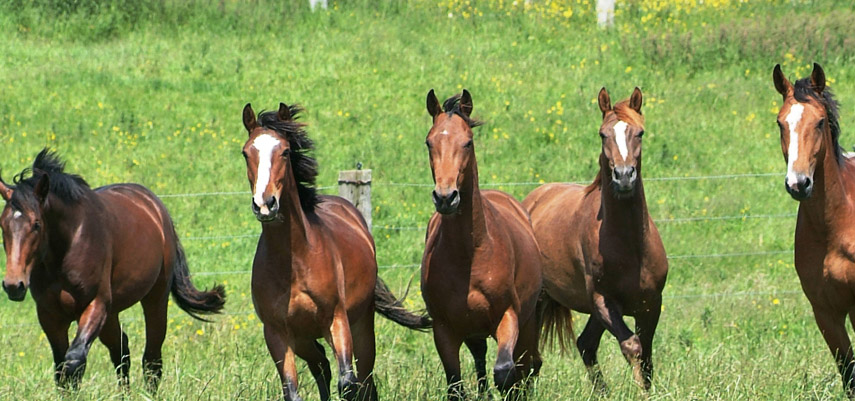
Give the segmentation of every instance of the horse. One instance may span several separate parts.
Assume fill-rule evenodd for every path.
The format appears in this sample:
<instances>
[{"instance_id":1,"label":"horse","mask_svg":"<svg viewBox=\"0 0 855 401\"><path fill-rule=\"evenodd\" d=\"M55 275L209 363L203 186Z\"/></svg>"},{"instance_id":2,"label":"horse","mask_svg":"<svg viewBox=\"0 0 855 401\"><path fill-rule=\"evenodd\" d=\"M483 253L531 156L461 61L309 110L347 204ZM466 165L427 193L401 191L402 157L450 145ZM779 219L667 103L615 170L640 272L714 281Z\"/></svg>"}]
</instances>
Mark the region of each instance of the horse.
<instances>
[{"instance_id":1,"label":"horse","mask_svg":"<svg viewBox=\"0 0 855 401\"><path fill-rule=\"evenodd\" d=\"M591 315L576 344L594 386L603 393L607 390L597 359L597 352L602 334L606 329L618 340L622 353L632 367L634 379L645 391L650 388L653 370L651 359L653 339L661 312L662 292L666 280L668 265L665 251L657 229L647 210L641 171L642 138L644 131L644 121L641 111L643 93L636 87L629 99L612 106L608 92L602 87L597 98L603 119L599 131L602 143L599 159L600 170L593 183L587 186L553 183L540 186L526 197L523 204L530 214L535 234L543 252L544 270L544 296L539 307L542 314L544 341L557 340L562 352L572 347L573 332L571 310ZM630 331L623 319L624 315L635 316L636 332Z\"/></svg>"},{"instance_id":2,"label":"horse","mask_svg":"<svg viewBox=\"0 0 855 401\"><path fill-rule=\"evenodd\" d=\"M541 268L540 253L527 213L516 199L500 191L480 190L472 129L483 124L470 116L474 106L470 93L464 89L461 94L450 97L441 106L433 90L428 93L426 103L432 122L426 141L435 187L431 195L436 211L429 220L421 269L421 288L426 307L433 320L434 341L446 375L449 399L465 398L460 371L459 348L465 343L475 360L479 395L487 393L486 368L487 337L492 336L498 343L498 354L493 373L494 382L498 389L515 397L525 392L516 384L529 375L536 376L542 366L538 347L539 335L536 307L541 288Z\"/></svg>"},{"instance_id":3,"label":"horse","mask_svg":"<svg viewBox=\"0 0 855 401\"><path fill-rule=\"evenodd\" d=\"M338 392L347 399L378 399L372 373L375 359L374 311L395 322L411 329L424 330L431 326L430 318L407 312L378 276L374 241L363 217L351 203L341 197L319 195L314 186L318 165L310 154L314 144L298 120L301 106L280 104L278 111L261 112L257 117L249 103L243 109L243 123L249 135L243 149L252 196L252 211L262 227L252 267L251 289L255 310L263 325L264 338L281 380L285 400L299 400L295 355L305 360L316 382L322 400L329 400L331 372L324 348L316 339L323 337L333 349L339 371ZM356 374L352 365L356 357Z\"/></svg>"},{"instance_id":4,"label":"horse","mask_svg":"<svg viewBox=\"0 0 855 401\"><path fill-rule=\"evenodd\" d=\"M11 301L23 301L29 288L36 305L38 320L51 346L57 385L76 389L85 371L88 352L96 337L107 347L121 384L127 388L130 364L128 338L120 326L119 313L137 303L141 304L145 318L146 342L142 360L146 386L153 394L159 384L163 367L161 348L166 335L168 298L170 291L177 305L195 318L203 320L199 315L221 312L225 301L224 287L216 285L211 291L198 291L191 282L186 258L167 208L150 190L138 184L114 184L92 189L81 176L66 173L64 164L55 152L45 148L36 156L31 169L26 169L14 178L13 185L8 185L0 177L0 196L6 201L0 219L7 263L2 286ZM68 330L72 320L78 323L76 336L69 346Z\"/></svg>"},{"instance_id":5,"label":"horse","mask_svg":"<svg viewBox=\"0 0 855 401\"><path fill-rule=\"evenodd\" d=\"M803 291L811 304L816 322L834 358L848 396L855 399L855 361L845 321L847 315L855 324L855 261L855 232L849 223L855 219L855 207L852 203L855 190L855 160L845 156L839 145L838 106L830 89L826 88L826 79L822 67L815 63L810 77L797 80L794 85L789 82L778 64L773 69L774 88L783 96L783 103L777 115L782 153L787 166L785 188L792 198L799 202L795 232L794 263Z\"/></svg>"}]
</instances>

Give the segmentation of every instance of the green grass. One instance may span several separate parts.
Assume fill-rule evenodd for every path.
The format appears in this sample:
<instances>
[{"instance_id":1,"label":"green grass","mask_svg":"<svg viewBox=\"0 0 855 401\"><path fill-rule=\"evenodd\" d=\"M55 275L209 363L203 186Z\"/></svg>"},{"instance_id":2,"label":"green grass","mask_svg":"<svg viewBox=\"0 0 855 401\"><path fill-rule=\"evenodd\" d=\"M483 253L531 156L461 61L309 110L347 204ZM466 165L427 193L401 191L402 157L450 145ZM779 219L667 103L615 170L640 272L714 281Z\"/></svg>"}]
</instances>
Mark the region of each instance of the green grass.
<instances>
[{"instance_id":1,"label":"green grass","mask_svg":"<svg viewBox=\"0 0 855 401\"><path fill-rule=\"evenodd\" d=\"M255 110L276 108L279 102L302 104L321 168L319 186L335 187L337 172L361 162L373 171L374 230L380 266L418 264L425 240L423 229L392 230L385 227L424 227L431 213L429 165L423 143L429 124L423 97L433 87L442 99L467 87L473 94L476 115L488 123L475 131L481 182L523 198L537 184L501 184L591 180L596 173L600 114L593 100L604 85L615 100L627 97L636 85L644 90L646 125L643 175L648 178L773 172L775 176L645 182L651 214L658 220L693 217L793 214L797 206L782 189L784 169L773 112L781 101L771 82L771 67L780 62L791 79L809 74L811 61L820 61L841 104L842 145L848 149L855 141L848 127L855 127L855 26L848 1L759 1L678 13L674 8L644 8L654 0L621 5L614 31L597 30L589 10L575 2L571 19L550 13L543 1L527 12L498 1L428 3L356 0L312 15L304 2L191 2L155 0L130 3L47 0L31 2L0 1L0 142L5 153L0 162L5 180L29 164L43 145L59 150L69 167L95 186L122 181L140 182L160 194L244 191L239 195L164 197L183 239L198 287L225 281L229 297L225 315L208 324L197 323L173 306L165 350L166 368L158 399L266 399L279 397L279 384L252 308L247 274L255 248L252 237L215 238L259 233L260 227L251 214L241 146L246 137L239 117L244 104L251 101ZM656 370L651 399L843 399L840 381L794 272L791 255L794 217L659 222L668 255L685 256L770 251L778 254L725 257L672 258L664 311L654 346ZM32 300L19 304L0 300L0 399L56 399L49 348L36 322ZM409 332L379 318L377 379L383 399L442 399L445 378L429 334ZM547 349L534 400L591 398L580 358ZM121 399L105 348L94 345L82 390L67 399ZM605 335L600 358L614 400L640 397L614 338ZM133 355L131 399L144 399L139 363L145 336L138 306L122 315ZM399 292L417 275L418 267L384 268L379 274ZM311 401L318 399L310 374L300 362L301 394ZM467 386L475 389L470 357L464 353ZM410 293L410 307L421 306L419 293Z\"/></svg>"}]
</instances>

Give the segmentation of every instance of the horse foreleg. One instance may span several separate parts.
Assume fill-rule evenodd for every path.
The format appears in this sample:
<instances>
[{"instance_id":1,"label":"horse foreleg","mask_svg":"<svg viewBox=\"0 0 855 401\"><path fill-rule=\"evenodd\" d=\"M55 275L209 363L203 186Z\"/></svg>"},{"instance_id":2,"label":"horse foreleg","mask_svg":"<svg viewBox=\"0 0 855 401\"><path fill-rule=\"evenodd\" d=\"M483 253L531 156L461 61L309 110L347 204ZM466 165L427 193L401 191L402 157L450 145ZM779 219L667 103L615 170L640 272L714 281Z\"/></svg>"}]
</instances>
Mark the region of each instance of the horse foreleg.
<instances>
[{"instance_id":1,"label":"horse foreleg","mask_svg":"<svg viewBox=\"0 0 855 401\"><path fill-rule=\"evenodd\" d=\"M297 378L297 373L293 345L288 333L281 329L275 328L268 324L264 324L263 330L266 343L270 354L276 366L282 384L283 396L286 401L302 401L297 392L298 383Z\"/></svg>"},{"instance_id":2,"label":"horse foreleg","mask_svg":"<svg viewBox=\"0 0 855 401\"><path fill-rule=\"evenodd\" d=\"M486 339L477 339L474 338L463 341L469 350L473 357L477 376L478 392L480 396L489 395L488 388L486 368L486 360L487 344Z\"/></svg>"},{"instance_id":3,"label":"horse foreleg","mask_svg":"<svg viewBox=\"0 0 855 401\"><path fill-rule=\"evenodd\" d=\"M821 310L815 307L813 309L817 324L831 352L834 357L843 382L844 389L850 398L855 398L855 381L853 381L853 361L853 351L851 347L851 343L845 325L845 314L835 312L828 310Z\"/></svg>"},{"instance_id":4,"label":"horse foreleg","mask_svg":"<svg viewBox=\"0 0 855 401\"><path fill-rule=\"evenodd\" d=\"M636 317L636 333L640 339L642 348L641 359L641 370L643 381L643 386L645 390L650 390L653 372L652 357L652 346L653 340L660 316L661 310L661 299L654 302L648 302L649 306L648 310L642 313L638 313Z\"/></svg>"},{"instance_id":5,"label":"horse foreleg","mask_svg":"<svg viewBox=\"0 0 855 401\"><path fill-rule=\"evenodd\" d=\"M503 393L510 391L518 380L514 357L514 352L519 335L519 324L518 317L513 308L509 308L504 314L497 328L495 336L497 342L498 352L497 359L494 368L494 382L498 389Z\"/></svg>"},{"instance_id":6,"label":"horse foreleg","mask_svg":"<svg viewBox=\"0 0 855 401\"><path fill-rule=\"evenodd\" d=\"M71 321L56 314L55 308L38 305L37 310L38 319L41 326L51 347L54 364L55 373L54 378L57 385L62 385L62 374L66 353L69 347L68 330Z\"/></svg>"},{"instance_id":7,"label":"horse foreleg","mask_svg":"<svg viewBox=\"0 0 855 401\"><path fill-rule=\"evenodd\" d=\"M127 389L129 381L130 355L128 345L128 336L122 331L117 314L111 314L108 318L100 333L99 338L102 343L107 347L121 386Z\"/></svg>"},{"instance_id":8,"label":"horse foreleg","mask_svg":"<svg viewBox=\"0 0 855 401\"><path fill-rule=\"evenodd\" d=\"M449 401L462 400L466 398L461 379L459 352L462 343L462 339L441 323L434 321L433 331L434 342L446 375L446 380L448 388L447 396Z\"/></svg>"},{"instance_id":9,"label":"horse foreleg","mask_svg":"<svg viewBox=\"0 0 855 401\"><path fill-rule=\"evenodd\" d=\"M627 361L632 367L634 379L640 386L644 387L644 381L642 377L640 360L642 349L641 341L637 335L630 330L623 319L622 311L619 305L611 299L606 298L601 294L595 293L593 297L594 305L594 314L600 322L619 342L623 354Z\"/></svg>"},{"instance_id":10,"label":"horse foreleg","mask_svg":"<svg viewBox=\"0 0 855 401\"><path fill-rule=\"evenodd\" d=\"M108 301L98 297L96 297L87 307L82 314L78 322L78 329L75 338L65 356L65 364L62 370L60 381L65 384L69 384L75 389L85 372L87 356L92 344L99 334L106 321L109 307Z\"/></svg>"},{"instance_id":11,"label":"horse foreleg","mask_svg":"<svg viewBox=\"0 0 855 401\"><path fill-rule=\"evenodd\" d=\"M333 347L339 370L338 392L341 397L347 399L353 399L357 396L358 388L358 382L353 367L353 342L347 314L342 304L336 308L326 341Z\"/></svg>"}]
</instances>

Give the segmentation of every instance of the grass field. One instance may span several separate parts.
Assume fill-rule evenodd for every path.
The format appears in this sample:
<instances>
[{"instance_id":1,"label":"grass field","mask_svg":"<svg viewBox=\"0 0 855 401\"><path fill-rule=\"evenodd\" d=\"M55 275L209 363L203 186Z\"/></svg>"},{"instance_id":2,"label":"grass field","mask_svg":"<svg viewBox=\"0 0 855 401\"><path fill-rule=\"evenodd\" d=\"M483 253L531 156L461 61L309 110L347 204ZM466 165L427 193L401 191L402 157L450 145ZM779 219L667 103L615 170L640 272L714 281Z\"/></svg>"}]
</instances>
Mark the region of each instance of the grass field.
<instances>
[{"instance_id":1,"label":"grass field","mask_svg":"<svg viewBox=\"0 0 855 401\"><path fill-rule=\"evenodd\" d=\"M225 314L204 325L171 306L163 385L155 398L178 400L274 399L280 396L279 383L251 305L248 274L260 225L252 216L241 148L246 136L239 116L245 103L272 110L281 102L302 104L321 168L318 184L333 194L338 171L362 163L373 171L374 230L382 276L398 292L417 280L426 223L433 209L430 197L431 177L423 141L430 124L423 98L432 87L442 99L466 87L473 94L475 115L488 123L475 131L481 186L507 190L520 200L540 182L593 180L599 151L597 91L605 85L614 99L626 98L637 85L645 92L644 174L649 205L671 259L663 313L654 346L655 378L650 400L843 399L839 377L798 284L791 253L796 204L783 189L784 165L774 118L781 100L771 83L771 67L780 62L790 79L807 75L814 60L822 64L841 105L842 146L852 149L855 123L855 14L849 1L769 0L619 0L614 30L597 30L590 0L536 1L533 7L502 0L434 1L355 0L338 2L327 11L311 13L305 1L181 1L7 0L0 2L0 167L6 181L26 166L43 146L50 146L94 186L126 181L143 183L165 198L184 243L197 286L225 283L229 297ZM13 303L3 297L0 307L0 399L121 399L105 348L94 345L81 391L62 395L53 386L50 350L37 324L33 302ZM443 399L445 378L429 334L409 332L377 317L378 359L376 374L383 400ZM533 400L593 399L580 358L545 349L545 364ZM606 335L599 353L612 399L641 398L614 338ZM136 307L122 314L133 360L130 399L153 398L142 390L139 364L144 340L140 309ZM300 363L302 397L316 401L318 393L304 364ZM464 353L467 387L475 390L471 358ZM412 291L407 305L421 307L420 293Z\"/></svg>"}]
</instances>

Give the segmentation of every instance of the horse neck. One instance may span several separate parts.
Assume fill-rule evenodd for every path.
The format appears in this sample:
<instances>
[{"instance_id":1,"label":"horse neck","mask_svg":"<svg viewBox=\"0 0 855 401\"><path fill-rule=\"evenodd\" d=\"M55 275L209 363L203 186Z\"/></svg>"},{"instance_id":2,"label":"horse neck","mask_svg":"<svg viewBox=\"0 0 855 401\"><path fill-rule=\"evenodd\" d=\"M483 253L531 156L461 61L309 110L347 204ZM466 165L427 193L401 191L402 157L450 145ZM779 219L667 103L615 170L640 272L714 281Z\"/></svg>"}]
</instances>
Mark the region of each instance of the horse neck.
<instances>
[{"instance_id":1,"label":"horse neck","mask_svg":"<svg viewBox=\"0 0 855 401\"><path fill-rule=\"evenodd\" d=\"M612 178L607 158L601 154L600 165L601 183L601 196L600 211L602 215L602 225L604 230L627 241L641 243L648 230L649 218L644 191L640 155L636 166L637 172L637 179L633 195L627 198L618 199L615 195L612 185Z\"/></svg>"},{"instance_id":2,"label":"horse neck","mask_svg":"<svg viewBox=\"0 0 855 401\"><path fill-rule=\"evenodd\" d=\"M461 200L457 214L440 216L441 222L440 229L444 238L449 238L451 246L461 246L466 254L471 254L483 241L487 235L486 229L485 208L484 202L479 190L477 164L473 153L471 164L464 171L465 177L459 189Z\"/></svg>"},{"instance_id":3,"label":"horse neck","mask_svg":"<svg viewBox=\"0 0 855 401\"><path fill-rule=\"evenodd\" d=\"M302 209L296 185L292 175L284 186L287 196L282 198L284 208L280 209L279 218L270 222L262 223L262 238L267 244L268 252L278 253L277 260L287 260L290 267L291 255L297 252L302 252L309 246L308 227L308 221L305 213Z\"/></svg>"},{"instance_id":4,"label":"horse neck","mask_svg":"<svg viewBox=\"0 0 855 401\"><path fill-rule=\"evenodd\" d=\"M825 155L817 161L816 172L814 176L814 187L811 198L800 201L799 212L806 215L808 223L818 231L831 237L840 229L837 225L846 223L848 219L841 219L843 211L851 211L847 196L847 192L843 180L842 169L837 159L835 148L836 144L832 142L830 130L826 129L823 135L825 143Z\"/></svg>"},{"instance_id":5,"label":"horse neck","mask_svg":"<svg viewBox=\"0 0 855 401\"><path fill-rule=\"evenodd\" d=\"M87 212L83 205L92 201L91 199L82 199L78 204L67 204L54 195L49 193L47 202L49 206L44 212L43 222L45 231L45 238L41 244L44 261L48 266L56 266L60 263L72 244L75 234L86 218Z\"/></svg>"}]
</instances>

